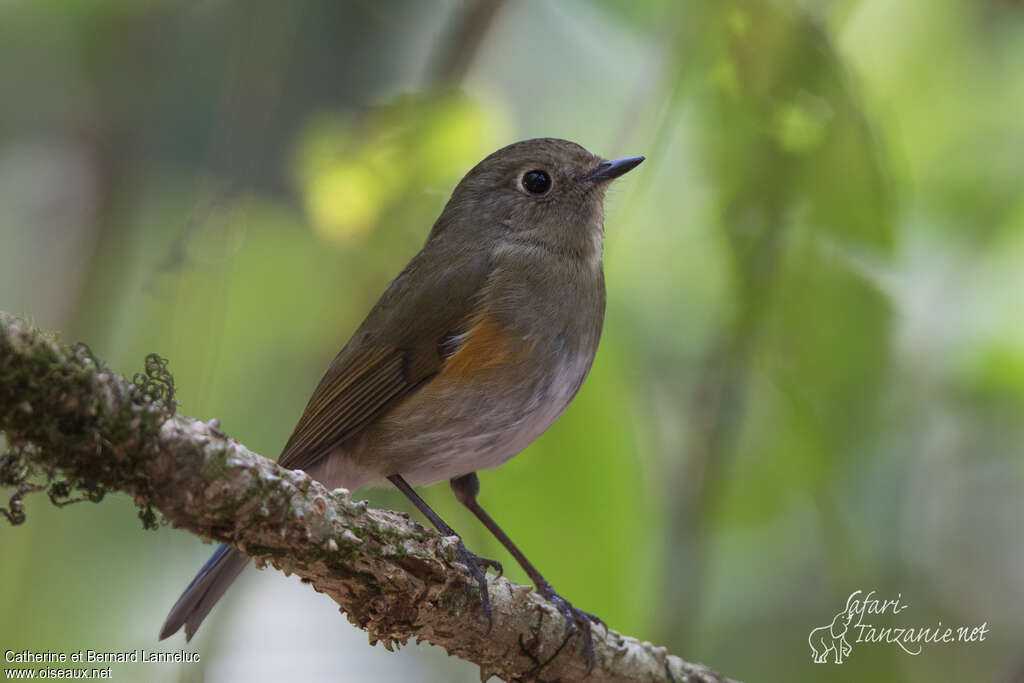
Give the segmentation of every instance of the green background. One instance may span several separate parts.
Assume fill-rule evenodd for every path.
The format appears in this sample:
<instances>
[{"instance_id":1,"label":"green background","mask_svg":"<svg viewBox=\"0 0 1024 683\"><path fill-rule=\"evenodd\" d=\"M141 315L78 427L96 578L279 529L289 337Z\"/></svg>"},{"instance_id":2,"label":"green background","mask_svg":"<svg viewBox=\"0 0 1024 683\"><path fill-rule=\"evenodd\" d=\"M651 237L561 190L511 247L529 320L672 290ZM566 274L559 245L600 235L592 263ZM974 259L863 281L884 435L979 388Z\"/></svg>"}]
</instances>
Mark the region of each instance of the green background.
<instances>
[{"instance_id":1,"label":"green background","mask_svg":"<svg viewBox=\"0 0 1024 683\"><path fill-rule=\"evenodd\" d=\"M191 2L15 0L0 5L0 305L89 347L119 373L132 375L151 351L169 358L183 415L220 419L226 432L267 456L278 454L320 374L386 285L418 249L456 181L480 158L515 139L566 137L605 157L644 154L648 160L608 192L605 261L609 299L604 335L591 377L566 415L521 456L482 477L482 501L562 594L619 630L747 681L1019 681L1024 677L1024 462L1024 267L1024 5L996 0L641 2L500 2L480 7L455 1ZM155 643L165 613L211 549L182 531L144 532L126 495L58 511L37 495L21 528L0 524L0 649L179 649L184 640ZM477 681L477 668L424 645L389 654L347 623L331 601L276 573L248 571L192 642L201 664L115 665L114 680ZM903 600L907 610L874 618L879 626L989 625L984 643L928 645L915 657L890 644L856 643L844 664L812 664L807 634L829 622L856 589ZM441 483L422 492L480 554L504 560L514 581L526 578ZM364 492L374 505L411 509L395 491Z\"/></svg>"}]
</instances>

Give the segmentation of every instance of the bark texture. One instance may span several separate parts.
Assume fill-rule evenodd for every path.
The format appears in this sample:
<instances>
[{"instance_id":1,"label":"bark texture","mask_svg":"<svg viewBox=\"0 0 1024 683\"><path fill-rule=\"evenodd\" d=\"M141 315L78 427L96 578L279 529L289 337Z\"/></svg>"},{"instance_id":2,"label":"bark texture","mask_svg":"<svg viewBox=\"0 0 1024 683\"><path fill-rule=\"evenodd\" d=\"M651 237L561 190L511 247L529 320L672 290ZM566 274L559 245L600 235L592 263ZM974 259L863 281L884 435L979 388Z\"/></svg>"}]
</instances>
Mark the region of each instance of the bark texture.
<instances>
[{"instance_id":1,"label":"bark texture","mask_svg":"<svg viewBox=\"0 0 1024 683\"><path fill-rule=\"evenodd\" d=\"M351 622L389 649L413 639L427 641L481 667L482 681L492 674L507 680L583 680L588 666L581 639L575 636L559 651L565 622L552 606L525 587L488 576L494 623L489 631L477 596L466 594L467 575L453 554L454 538L444 538L399 513L368 508L343 489L330 491L304 473L282 468L219 431L219 425L174 414L173 381L158 356L148 357L146 372L129 381L111 372L82 345L68 347L19 318L0 312L0 429L6 437L7 451L0 459L0 485L13 491L8 505L0 510L13 524L25 521L22 497L44 489L57 505L83 498L99 501L107 491L123 491L134 497L144 524L156 527L159 513L173 526L235 546L261 564L296 574L338 603ZM702 665L688 663L653 645L595 626L595 665L587 681L728 681Z\"/></svg>"}]
</instances>

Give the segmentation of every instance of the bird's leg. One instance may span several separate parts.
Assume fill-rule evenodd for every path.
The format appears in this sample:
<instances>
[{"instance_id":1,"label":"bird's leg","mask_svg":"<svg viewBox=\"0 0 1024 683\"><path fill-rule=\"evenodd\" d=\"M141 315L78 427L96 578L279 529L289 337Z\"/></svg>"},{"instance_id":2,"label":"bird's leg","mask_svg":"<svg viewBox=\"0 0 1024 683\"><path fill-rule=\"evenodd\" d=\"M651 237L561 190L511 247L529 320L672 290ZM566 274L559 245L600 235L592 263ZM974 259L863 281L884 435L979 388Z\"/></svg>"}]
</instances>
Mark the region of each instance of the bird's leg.
<instances>
[{"instance_id":1,"label":"bird's leg","mask_svg":"<svg viewBox=\"0 0 1024 683\"><path fill-rule=\"evenodd\" d=\"M486 568L490 567L496 570L499 576L504 572L500 562L477 556L466 549L461 539L448 524L444 522L400 475L393 475L388 478L402 493L406 495L442 535L447 537L454 536L460 538L456 547L456 554L460 562L466 566L470 574L476 582L480 590L483 608L489 623L489 629L492 624L492 611L485 574ZM471 584L466 583L467 594L472 594Z\"/></svg>"},{"instance_id":2,"label":"bird's leg","mask_svg":"<svg viewBox=\"0 0 1024 683\"><path fill-rule=\"evenodd\" d=\"M531 563L506 534L480 505L477 500L480 487L478 477L474 472L450 480L451 487L457 499L474 513L477 517L502 544L521 566L534 584L539 594L553 604L565 617L565 637L558 649L541 667L553 659L561 650L578 627L583 635L588 661L588 675L594 666L594 653L591 622L606 625L599 617L580 610L556 593L550 584Z\"/></svg>"}]
</instances>

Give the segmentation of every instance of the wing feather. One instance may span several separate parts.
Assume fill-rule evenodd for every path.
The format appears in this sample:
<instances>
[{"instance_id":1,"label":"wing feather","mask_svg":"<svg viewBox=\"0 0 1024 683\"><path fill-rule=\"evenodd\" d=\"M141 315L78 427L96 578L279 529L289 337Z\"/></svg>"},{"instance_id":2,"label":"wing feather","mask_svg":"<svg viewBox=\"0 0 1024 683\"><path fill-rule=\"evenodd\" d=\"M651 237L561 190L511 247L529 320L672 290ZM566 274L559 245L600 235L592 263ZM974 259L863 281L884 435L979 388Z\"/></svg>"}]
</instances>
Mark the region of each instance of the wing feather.
<instances>
[{"instance_id":1,"label":"wing feather","mask_svg":"<svg viewBox=\"0 0 1024 683\"><path fill-rule=\"evenodd\" d=\"M376 353L371 355L371 363L368 367L364 359L353 359L338 373L328 373L320 383L279 460L282 465L291 468L306 468L328 453L336 445L360 430L381 409L411 389L402 372L404 355L396 349L387 349L385 354Z\"/></svg>"},{"instance_id":2,"label":"wing feather","mask_svg":"<svg viewBox=\"0 0 1024 683\"><path fill-rule=\"evenodd\" d=\"M443 341L467 330L473 325L473 307L487 279L489 258L467 253L443 257L447 265L442 269L422 267L431 243L427 244L383 295L349 343L336 357L311 397L279 460L282 466L297 469L307 468L359 433L393 406L435 376L447 356ZM438 261L438 254L433 254L433 263Z\"/></svg>"}]
</instances>

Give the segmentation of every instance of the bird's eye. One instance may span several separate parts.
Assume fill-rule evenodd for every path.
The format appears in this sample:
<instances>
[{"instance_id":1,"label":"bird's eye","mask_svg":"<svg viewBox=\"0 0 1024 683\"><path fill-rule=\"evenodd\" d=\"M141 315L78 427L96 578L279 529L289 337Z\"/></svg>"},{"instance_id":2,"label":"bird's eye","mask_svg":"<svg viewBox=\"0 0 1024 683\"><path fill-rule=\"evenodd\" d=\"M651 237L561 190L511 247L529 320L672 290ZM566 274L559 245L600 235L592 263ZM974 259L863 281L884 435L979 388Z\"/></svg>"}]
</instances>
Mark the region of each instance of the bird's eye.
<instances>
[{"instance_id":1,"label":"bird's eye","mask_svg":"<svg viewBox=\"0 0 1024 683\"><path fill-rule=\"evenodd\" d=\"M547 172L539 169L535 169L526 172L523 176L521 180L522 187L531 194L536 195L543 195L551 188L551 179Z\"/></svg>"}]
</instances>

